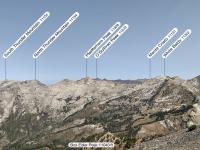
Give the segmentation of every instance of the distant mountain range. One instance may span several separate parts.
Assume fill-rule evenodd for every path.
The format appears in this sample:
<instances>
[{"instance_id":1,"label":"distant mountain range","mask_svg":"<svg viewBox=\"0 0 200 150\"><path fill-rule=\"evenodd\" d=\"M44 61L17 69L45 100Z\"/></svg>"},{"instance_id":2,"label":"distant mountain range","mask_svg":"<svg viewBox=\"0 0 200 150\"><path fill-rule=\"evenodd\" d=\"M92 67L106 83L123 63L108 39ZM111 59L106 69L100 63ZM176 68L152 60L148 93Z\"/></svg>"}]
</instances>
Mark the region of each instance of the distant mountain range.
<instances>
[{"instance_id":1,"label":"distant mountain range","mask_svg":"<svg viewBox=\"0 0 200 150\"><path fill-rule=\"evenodd\" d=\"M158 77L150 79L138 80L113 80L85 78L77 81L65 80L59 82L53 85L48 86L37 81L0 81L0 149L10 150L37 149L41 150L46 149L50 150L59 149L70 149L67 144L72 141L93 142L115 142L115 150L132 149L194 149L198 149L200 141L199 127L200 121L200 108L199 104L200 94L200 76L189 80L184 80L177 77Z\"/></svg>"}]
</instances>

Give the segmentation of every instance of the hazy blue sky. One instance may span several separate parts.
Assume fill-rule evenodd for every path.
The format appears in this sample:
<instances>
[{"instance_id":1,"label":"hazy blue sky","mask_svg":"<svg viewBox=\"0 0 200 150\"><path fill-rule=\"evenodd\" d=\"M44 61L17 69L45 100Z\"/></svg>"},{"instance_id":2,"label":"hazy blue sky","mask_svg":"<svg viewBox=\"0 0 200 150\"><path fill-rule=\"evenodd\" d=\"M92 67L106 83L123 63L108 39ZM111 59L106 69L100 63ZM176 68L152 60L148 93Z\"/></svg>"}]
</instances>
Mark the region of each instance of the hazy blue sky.
<instances>
[{"instance_id":1,"label":"hazy blue sky","mask_svg":"<svg viewBox=\"0 0 200 150\"><path fill-rule=\"evenodd\" d=\"M192 29L192 35L168 58L166 63L167 67L166 74L172 76L180 76L183 78L190 78L200 74L200 44L198 35L200 35L200 23L199 19L200 9L200 0L98 0L12 0L0 0L0 17L1 21L0 32L0 47L1 51L0 68L0 79L4 80L4 60L2 56L3 52L8 48L30 27L45 11L49 11L51 15L47 21L20 47L8 58L8 79L17 80L29 80L34 79L34 62L32 58L32 53L40 47L58 27L64 23L66 19L76 11L80 13L79 19L52 45L41 56L38 61L38 79L46 83L53 83L64 78L73 79L79 79L85 77L85 63L83 55L92 45L97 40L117 21L129 24L130 28L101 58L99 62L99 77L110 79L131 79L144 78L148 77L148 60L146 55L172 28L176 27L180 30L177 34L154 58L152 62L152 76L158 76L163 74L163 66L161 56L162 52L167 48L188 28ZM95 62L92 56L88 63L88 75L95 78Z\"/></svg>"}]
</instances>

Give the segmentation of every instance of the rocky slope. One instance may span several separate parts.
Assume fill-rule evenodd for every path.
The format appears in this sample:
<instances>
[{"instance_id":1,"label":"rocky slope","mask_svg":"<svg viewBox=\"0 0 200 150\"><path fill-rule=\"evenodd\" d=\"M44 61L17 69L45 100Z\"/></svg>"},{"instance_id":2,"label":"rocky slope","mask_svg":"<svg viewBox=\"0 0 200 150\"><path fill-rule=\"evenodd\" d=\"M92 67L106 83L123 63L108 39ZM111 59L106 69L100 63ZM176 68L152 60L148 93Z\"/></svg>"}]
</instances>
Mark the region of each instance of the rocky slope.
<instances>
[{"instance_id":1,"label":"rocky slope","mask_svg":"<svg viewBox=\"0 0 200 150\"><path fill-rule=\"evenodd\" d=\"M150 142L159 138L166 138L170 143L170 136L174 134L177 135L177 139L186 134L187 141L187 135L198 132L198 127L200 123L200 111L198 103L200 98L199 80L195 78L191 80L186 81L176 77L172 78L168 77L159 77L148 80L141 80L132 82L128 81L122 82L123 81L96 80L88 78L76 81L64 80L54 85L47 86L37 81L4 81L0 82L0 149L11 149L15 150L22 149L68 149L68 142L83 141L91 142L102 141L110 141L115 143L115 149L145 149L153 149L154 145ZM183 142L175 146L178 148L184 146ZM159 141L162 143L162 139Z\"/></svg>"},{"instance_id":2,"label":"rocky slope","mask_svg":"<svg viewBox=\"0 0 200 150\"><path fill-rule=\"evenodd\" d=\"M169 134L165 136L161 137L148 141L145 142L139 145L137 145L131 150L199 150L200 140L200 129L198 129L188 132L187 130L183 130Z\"/></svg>"}]
</instances>

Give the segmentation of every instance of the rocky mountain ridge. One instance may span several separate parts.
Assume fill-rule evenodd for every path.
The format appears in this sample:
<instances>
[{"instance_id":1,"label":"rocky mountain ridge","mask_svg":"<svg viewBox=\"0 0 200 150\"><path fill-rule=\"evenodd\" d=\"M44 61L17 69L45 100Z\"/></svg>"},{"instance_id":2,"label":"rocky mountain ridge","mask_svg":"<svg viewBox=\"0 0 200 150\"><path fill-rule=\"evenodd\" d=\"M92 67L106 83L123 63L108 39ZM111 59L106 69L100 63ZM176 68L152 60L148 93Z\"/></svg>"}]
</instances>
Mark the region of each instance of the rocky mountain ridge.
<instances>
[{"instance_id":1,"label":"rocky mountain ridge","mask_svg":"<svg viewBox=\"0 0 200 150\"><path fill-rule=\"evenodd\" d=\"M177 77L158 77L153 79L128 82L101 80L96 80L88 78L76 81L64 80L53 85L48 86L43 84L38 81L4 81L0 82L0 149L11 149L15 150L22 149L69 149L67 143L74 141L111 141L115 143L115 149L129 149L136 148L141 145L156 138L178 133L182 131L197 129L200 121L198 107L200 96L199 80L195 78L191 80L183 80Z\"/></svg>"}]
</instances>

